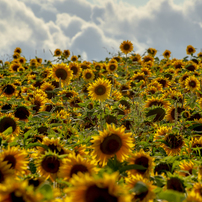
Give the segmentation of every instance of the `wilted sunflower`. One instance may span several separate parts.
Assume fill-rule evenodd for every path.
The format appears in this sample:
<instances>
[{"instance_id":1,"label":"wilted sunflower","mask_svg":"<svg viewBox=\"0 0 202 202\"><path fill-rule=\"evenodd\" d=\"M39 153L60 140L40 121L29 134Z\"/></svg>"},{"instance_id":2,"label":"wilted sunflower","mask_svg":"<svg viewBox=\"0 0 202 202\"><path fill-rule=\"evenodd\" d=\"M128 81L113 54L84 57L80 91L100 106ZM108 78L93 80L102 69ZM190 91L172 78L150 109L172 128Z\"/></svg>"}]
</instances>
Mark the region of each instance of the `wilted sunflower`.
<instances>
[{"instance_id":1,"label":"wilted sunflower","mask_svg":"<svg viewBox=\"0 0 202 202\"><path fill-rule=\"evenodd\" d=\"M190 76L186 79L185 83L185 86L188 90L193 91L201 90L200 89L200 83L198 79L194 76Z\"/></svg>"},{"instance_id":2,"label":"wilted sunflower","mask_svg":"<svg viewBox=\"0 0 202 202\"><path fill-rule=\"evenodd\" d=\"M13 96L17 96L18 94L18 92L15 86L16 85L11 84L7 84L3 86L1 90L1 92L5 97L10 98Z\"/></svg>"},{"instance_id":3,"label":"wilted sunflower","mask_svg":"<svg viewBox=\"0 0 202 202\"><path fill-rule=\"evenodd\" d=\"M64 58L68 58L70 55L70 50L64 50L63 53Z\"/></svg>"},{"instance_id":4,"label":"wilted sunflower","mask_svg":"<svg viewBox=\"0 0 202 202\"><path fill-rule=\"evenodd\" d=\"M171 51L167 50L165 50L162 55L165 57L163 58L169 58L171 54Z\"/></svg>"},{"instance_id":5,"label":"wilted sunflower","mask_svg":"<svg viewBox=\"0 0 202 202\"><path fill-rule=\"evenodd\" d=\"M133 197L132 202L137 202L135 201L144 202L153 201L153 200L155 197L154 189L156 188L149 180L145 178L144 179L142 175L135 174L137 175L131 175L126 178L126 180L127 188L132 191ZM138 186L138 190L137 188ZM137 190L139 191L136 191Z\"/></svg>"},{"instance_id":6,"label":"wilted sunflower","mask_svg":"<svg viewBox=\"0 0 202 202\"><path fill-rule=\"evenodd\" d=\"M62 161L57 154L48 152L47 154L47 151L44 155L40 155L37 160L36 162L37 170L38 173L47 180L48 179L50 178L53 182L58 176L59 170L62 164Z\"/></svg>"},{"instance_id":7,"label":"wilted sunflower","mask_svg":"<svg viewBox=\"0 0 202 202\"><path fill-rule=\"evenodd\" d=\"M77 156L73 153L74 154L69 154L67 159L65 159L63 164L60 168L59 178L60 177L61 177L65 180L69 180L73 175L77 175L79 172L84 173L89 173L90 175L95 174L96 174L98 170L96 167L97 167L97 163L95 160L91 160L87 158L84 158L78 154Z\"/></svg>"},{"instance_id":8,"label":"wilted sunflower","mask_svg":"<svg viewBox=\"0 0 202 202\"><path fill-rule=\"evenodd\" d=\"M99 131L99 135L94 137L94 140L92 140L93 145L92 146L93 150L92 155L95 155L99 161L105 165L109 159L115 155L116 155L118 160L122 161L127 157L131 150L134 145L133 146L133 141L131 137L132 133L125 133L125 127L122 126L118 128L115 128L115 125L111 125L113 126L107 124L107 128L103 131Z\"/></svg>"},{"instance_id":9,"label":"wilted sunflower","mask_svg":"<svg viewBox=\"0 0 202 202\"><path fill-rule=\"evenodd\" d=\"M78 61L78 57L75 55L74 54L71 58L71 61L76 62Z\"/></svg>"},{"instance_id":10,"label":"wilted sunflower","mask_svg":"<svg viewBox=\"0 0 202 202\"><path fill-rule=\"evenodd\" d=\"M7 114L0 114L0 133L4 132L4 131L10 127L12 127L12 134L17 136L20 132L20 128L18 124L18 119L14 117L11 113Z\"/></svg>"},{"instance_id":11,"label":"wilted sunflower","mask_svg":"<svg viewBox=\"0 0 202 202\"><path fill-rule=\"evenodd\" d=\"M62 51L59 49L55 49L54 53L55 54L53 55L58 57L62 55Z\"/></svg>"},{"instance_id":12,"label":"wilted sunflower","mask_svg":"<svg viewBox=\"0 0 202 202\"><path fill-rule=\"evenodd\" d=\"M161 145L165 151L167 155L171 155L171 156L175 155L179 155L184 144L185 144L184 141L183 137L179 134L174 133L170 132L168 135L167 133L163 139L166 143L167 144L163 143Z\"/></svg>"},{"instance_id":13,"label":"wilted sunflower","mask_svg":"<svg viewBox=\"0 0 202 202\"><path fill-rule=\"evenodd\" d=\"M101 201L106 202L126 202L131 201L131 197L128 193L128 191L124 189L124 188L117 184L118 173L116 172L115 172L111 174L104 173L102 178L95 178L91 176L87 173L80 175L75 175L71 178L70 183L74 186L66 189L70 195L71 196L69 201L72 202L78 201L79 202L97 202Z\"/></svg>"},{"instance_id":14,"label":"wilted sunflower","mask_svg":"<svg viewBox=\"0 0 202 202\"><path fill-rule=\"evenodd\" d=\"M84 71L83 69L82 77L84 80L84 81L88 82L93 80L95 76L92 70L90 69L85 69Z\"/></svg>"},{"instance_id":15,"label":"wilted sunflower","mask_svg":"<svg viewBox=\"0 0 202 202\"><path fill-rule=\"evenodd\" d=\"M73 62L74 63L70 62L69 65L70 70L73 72L73 78L75 79L79 77L82 70L81 68L77 63Z\"/></svg>"},{"instance_id":16,"label":"wilted sunflower","mask_svg":"<svg viewBox=\"0 0 202 202\"><path fill-rule=\"evenodd\" d=\"M67 64L63 63L59 64L57 64L53 65L52 71L52 75L54 79L55 77L56 81L59 81L61 78L61 82L62 82L68 85L73 77L73 74L71 70Z\"/></svg>"},{"instance_id":17,"label":"wilted sunflower","mask_svg":"<svg viewBox=\"0 0 202 202\"><path fill-rule=\"evenodd\" d=\"M39 192L37 193L34 192L33 187L29 186L28 187L28 182L27 180L23 181L18 181L12 178L7 179L5 182L0 188L0 198L2 202L35 202L42 201L43 199L43 197Z\"/></svg>"},{"instance_id":18,"label":"wilted sunflower","mask_svg":"<svg viewBox=\"0 0 202 202\"><path fill-rule=\"evenodd\" d=\"M191 45L188 45L186 49L186 53L189 55L190 55L196 52L195 48Z\"/></svg>"},{"instance_id":19,"label":"wilted sunflower","mask_svg":"<svg viewBox=\"0 0 202 202\"><path fill-rule=\"evenodd\" d=\"M109 80L102 78L98 78L93 84L92 82L88 88L88 92L92 99L94 100L98 100L103 101L107 99L109 97L111 89L111 85Z\"/></svg>"},{"instance_id":20,"label":"wilted sunflower","mask_svg":"<svg viewBox=\"0 0 202 202\"><path fill-rule=\"evenodd\" d=\"M179 177L175 175L172 176L168 178L167 179L167 189L169 189L183 193L185 192L185 189L184 180Z\"/></svg>"},{"instance_id":21,"label":"wilted sunflower","mask_svg":"<svg viewBox=\"0 0 202 202\"><path fill-rule=\"evenodd\" d=\"M132 42L127 40L128 41L123 41L120 46L121 52L125 54L127 54L131 52L132 50L133 52L133 46Z\"/></svg>"},{"instance_id":22,"label":"wilted sunflower","mask_svg":"<svg viewBox=\"0 0 202 202\"><path fill-rule=\"evenodd\" d=\"M28 166L27 168L29 162L27 156L28 158L28 155L26 151L21 149L18 148L20 147L11 147L9 145L7 149L3 149L2 153L0 155L0 159L4 160L3 161L7 162L8 165L10 165L10 169L13 169L16 174L22 176L24 175L27 170Z\"/></svg>"},{"instance_id":23,"label":"wilted sunflower","mask_svg":"<svg viewBox=\"0 0 202 202\"><path fill-rule=\"evenodd\" d=\"M149 177L153 169L154 165L154 160L149 154L144 152L145 151L141 149L139 152L133 153L129 159L126 160L129 162L129 165L137 165L145 167L142 169L132 169L128 171L131 175L135 175L138 174L143 176L144 177Z\"/></svg>"}]
</instances>

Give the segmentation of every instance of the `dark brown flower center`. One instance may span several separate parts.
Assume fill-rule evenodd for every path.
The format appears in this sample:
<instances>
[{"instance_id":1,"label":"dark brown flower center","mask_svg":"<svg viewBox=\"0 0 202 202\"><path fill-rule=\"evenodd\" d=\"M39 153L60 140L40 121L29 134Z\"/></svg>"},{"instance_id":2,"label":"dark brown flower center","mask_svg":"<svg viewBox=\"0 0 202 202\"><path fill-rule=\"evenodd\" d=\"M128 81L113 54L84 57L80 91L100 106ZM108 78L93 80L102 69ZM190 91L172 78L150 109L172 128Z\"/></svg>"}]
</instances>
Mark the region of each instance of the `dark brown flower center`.
<instances>
[{"instance_id":1,"label":"dark brown flower center","mask_svg":"<svg viewBox=\"0 0 202 202\"><path fill-rule=\"evenodd\" d=\"M66 79L68 75L67 76L67 71L66 70L61 68L62 69L57 69L55 73L55 75L59 78L61 78L61 80L65 80Z\"/></svg>"},{"instance_id":2,"label":"dark brown flower center","mask_svg":"<svg viewBox=\"0 0 202 202\"><path fill-rule=\"evenodd\" d=\"M185 190L181 181L177 177L173 177L175 178L172 178L168 180L167 181L167 189L170 189L181 192L184 192Z\"/></svg>"},{"instance_id":3,"label":"dark brown flower center","mask_svg":"<svg viewBox=\"0 0 202 202\"><path fill-rule=\"evenodd\" d=\"M8 95L12 95L15 91L15 88L11 85L7 84L9 85L7 85L3 88L3 92Z\"/></svg>"},{"instance_id":4,"label":"dark brown flower center","mask_svg":"<svg viewBox=\"0 0 202 202\"><path fill-rule=\"evenodd\" d=\"M0 122L0 132L3 132L10 127L12 127L14 133L14 131L15 131L17 126L15 120L10 117L5 117L1 119Z\"/></svg>"},{"instance_id":5,"label":"dark brown flower center","mask_svg":"<svg viewBox=\"0 0 202 202\"><path fill-rule=\"evenodd\" d=\"M65 153L63 149L61 148L60 147L60 151L57 146L53 144L49 144L48 146L51 151L54 152L54 150L57 154L61 155Z\"/></svg>"},{"instance_id":6,"label":"dark brown flower center","mask_svg":"<svg viewBox=\"0 0 202 202\"><path fill-rule=\"evenodd\" d=\"M56 54L57 56L61 54L62 53L58 50L57 49Z\"/></svg>"},{"instance_id":7,"label":"dark brown flower center","mask_svg":"<svg viewBox=\"0 0 202 202\"><path fill-rule=\"evenodd\" d=\"M16 196L16 192L15 194L16 191L13 191L15 192L11 192L9 195L9 197L8 201L15 202L15 201L20 202L26 202L23 198L23 196Z\"/></svg>"},{"instance_id":8,"label":"dark brown flower center","mask_svg":"<svg viewBox=\"0 0 202 202\"><path fill-rule=\"evenodd\" d=\"M124 44L123 49L125 50L129 50L130 49L130 45L128 44Z\"/></svg>"},{"instance_id":9,"label":"dark brown flower center","mask_svg":"<svg viewBox=\"0 0 202 202\"><path fill-rule=\"evenodd\" d=\"M171 149L176 149L182 147L183 143L183 140L181 136L179 135L169 134L166 138L165 140L168 144Z\"/></svg>"},{"instance_id":10,"label":"dark brown flower center","mask_svg":"<svg viewBox=\"0 0 202 202\"><path fill-rule=\"evenodd\" d=\"M116 69L116 66L112 64L109 66L109 69L112 71Z\"/></svg>"},{"instance_id":11,"label":"dark brown flower center","mask_svg":"<svg viewBox=\"0 0 202 202\"><path fill-rule=\"evenodd\" d=\"M76 75L78 71L78 68L76 66L72 66L71 69L72 70L74 75Z\"/></svg>"},{"instance_id":12,"label":"dark brown flower center","mask_svg":"<svg viewBox=\"0 0 202 202\"><path fill-rule=\"evenodd\" d=\"M145 168L144 170L140 169L142 170L139 169L135 169L141 174L144 174L147 170L147 169L149 166L149 161L147 157L142 156L142 157L136 159L134 163L135 164L144 166Z\"/></svg>"},{"instance_id":13,"label":"dark brown flower center","mask_svg":"<svg viewBox=\"0 0 202 202\"><path fill-rule=\"evenodd\" d=\"M26 107L22 107L24 106L17 108L17 109L14 114L15 116L16 117L20 119L21 120L27 119L28 118L30 113L29 112Z\"/></svg>"},{"instance_id":14,"label":"dark brown flower center","mask_svg":"<svg viewBox=\"0 0 202 202\"><path fill-rule=\"evenodd\" d=\"M77 164L75 165L71 168L70 175L71 178L73 174L77 174L79 172L85 173L89 171L88 170L87 167L81 164Z\"/></svg>"},{"instance_id":15,"label":"dark brown flower center","mask_svg":"<svg viewBox=\"0 0 202 202\"><path fill-rule=\"evenodd\" d=\"M102 85L100 85L96 87L95 90L95 94L98 95L104 95L106 92L106 87Z\"/></svg>"},{"instance_id":16,"label":"dark brown flower center","mask_svg":"<svg viewBox=\"0 0 202 202\"><path fill-rule=\"evenodd\" d=\"M122 141L120 137L119 136L115 134L111 134L111 135L106 137L100 145L100 149L102 152L103 153L109 155L115 154L115 153L119 151L122 145Z\"/></svg>"},{"instance_id":17,"label":"dark brown flower center","mask_svg":"<svg viewBox=\"0 0 202 202\"><path fill-rule=\"evenodd\" d=\"M6 158L3 159L3 161L7 161L7 164L11 164L11 168L13 168L14 170L16 163L16 158L12 155L8 155L4 157Z\"/></svg>"},{"instance_id":18,"label":"dark brown flower center","mask_svg":"<svg viewBox=\"0 0 202 202\"><path fill-rule=\"evenodd\" d=\"M109 193L108 188L101 188L96 185L91 185L93 186L88 187L85 193L85 201L88 202L117 202L119 201L118 198L110 194Z\"/></svg>"},{"instance_id":19,"label":"dark brown flower center","mask_svg":"<svg viewBox=\"0 0 202 202\"><path fill-rule=\"evenodd\" d=\"M89 72L88 71L85 75L86 80L87 79L90 79L92 76L93 75Z\"/></svg>"},{"instance_id":20,"label":"dark brown flower center","mask_svg":"<svg viewBox=\"0 0 202 202\"><path fill-rule=\"evenodd\" d=\"M0 183L2 183L5 179L4 175L0 169Z\"/></svg>"},{"instance_id":21,"label":"dark brown flower center","mask_svg":"<svg viewBox=\"0 0 202 202\"><path fill-rule=\"evenodd\" d=\"M189 86L193 88L196 87L196 82L192 80L192 81L189 82Z\"/></svg>"},{"instance_id":22,"label":"dark brown flower center","mask_svg":"<svg viewBox=\"0 0 202 202\"><path fill-rule=\"evenodd\" d=\"M33 111L34 109L37 113L39 111L41 104L41 102L37 100L34 100L34 105L35 105L37 106L33 107Z\"/></svg>"},{"instance_id":23,"label":"dark brown flower center","mask_svg":"<svg viewBox=\"0 0 202 202\"><path fill-rule=\"evenodd\" d=\"M45 156L45 157L42 162L41 165L43 169L47 172L52 173L57 173L59 169L60 165L60 162L57 157L51 156Z\"/></svg>"}]
</instances>

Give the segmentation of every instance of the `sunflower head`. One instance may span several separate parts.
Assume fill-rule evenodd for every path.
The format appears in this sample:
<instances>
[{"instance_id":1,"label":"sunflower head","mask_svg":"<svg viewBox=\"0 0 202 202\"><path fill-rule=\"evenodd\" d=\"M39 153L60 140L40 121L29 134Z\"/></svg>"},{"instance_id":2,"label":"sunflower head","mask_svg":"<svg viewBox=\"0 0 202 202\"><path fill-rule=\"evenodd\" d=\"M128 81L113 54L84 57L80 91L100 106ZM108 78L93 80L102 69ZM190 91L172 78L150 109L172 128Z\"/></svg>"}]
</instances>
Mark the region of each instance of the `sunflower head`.
<instances>
[{"instance_id":1,"label":"sunflower head","mask_svg":"<svg viewBox=\"0 0 202 202\"><path fill-rule=\"evenodd\" d=\"M82 77L84 80L84 81L88 82L93 80L95 77L95 76L92 70L90 69L85 69L84 71L83 69Z\"/></svg>"},{"instance_id":2,"label":"sunflower head","mask_svg":"<svg viewBox=\"0 0 202 202\"><path fill-rule=\"evenodd\" d=\"M63 53L64 58L68 58L70 55L70 50L64 50Z\"/></svg>"},{"instance_id":3,"label":"sunflower head","mask_svg":"<svg viewBox=\"0 0 202 202\"><path fill-rule=\"evenodd\" d=\"M157 50L153 48L148 48L150 49L147 49L148 54L154 57L156 55L157 51Z\"/></svg>"},{"instance_id":4,"label":"sunflower head","mask_svg":"<svg viewBox=\"0 0 202 202\"><path fill-rule=\"evenodd\" d=\"M109 80L101 78L98 79L88 87L88 90L89 94L93 100L98 100L102 101L106 100L109 97L111 89L111 84Z\"/></svg>"},{"instance_id":5,"label":"sunflower head","mask_svg":"<svg viewBox=\"0 0 202 202\"><path fill-rule=\"evenodd\" d=\"M78 57L75 55L74 54L71 58L71 61L76 62L78 61Z\"/></svg>"},{"instance_id":6,"label":"sunflower head","mask_svg":"<svg viewBox=\"0 0 202 202\"><path fill-rule=\"evenodd\" d=\"M79 77L82 70L78 64L73 62L74 63L69 63L69 67L73 74L73 78L75 79Z\"/></svg>"},{"instance_id":7,"label":"sunflower head","mask_svg":"<svg viewBox=\"0 0 202 202\"><path fill-rule=\"evenodd\" d=\"M123 41L120 46L121 52L125 54L126 54L130 53L133 49L133 45L132 42L127 40L128 41Z\"/></svg>"},{"instance_id":8,"label":"sunflower head","mask_svg":"<svg viewBox=\"0 0 202 202\"><path fill-rule=\"evenodd\" d=\"M55 49L54 53L55 54L53 55L58 57L62 55L62 51L59 49Z\"/></svg>"},{"instance_id":9,"label":"sunflower head","mask_svg":"<svg viewBox=\"0 0 202 202\"><path fill-rule=\"evenodd\" d=\"M164 58L169 58L171 54L171 51L167 50L166 49L163 53Z\"/></svg>"},{"instance_id":10,"label":"sunflower head","mask_svg":"<svg viewBox=\"0 0 202 202\"><path fill-rule=\"evenodd\" d=\"M191 55L196 52L196 50L192 45L188 45L186 49L186 53L189 55Z\"/></svg>"},{"instance_id":11,"label":"sunflower head","mask_svg":"<svg viewBox=\"0 0 202 202\"><path fill-rule=\"evenodd\" d=\"M24 64L26 63L26 58L22 57L21 57L17 60L19 60L19 63Z\"/></svg>"}]
</instances>

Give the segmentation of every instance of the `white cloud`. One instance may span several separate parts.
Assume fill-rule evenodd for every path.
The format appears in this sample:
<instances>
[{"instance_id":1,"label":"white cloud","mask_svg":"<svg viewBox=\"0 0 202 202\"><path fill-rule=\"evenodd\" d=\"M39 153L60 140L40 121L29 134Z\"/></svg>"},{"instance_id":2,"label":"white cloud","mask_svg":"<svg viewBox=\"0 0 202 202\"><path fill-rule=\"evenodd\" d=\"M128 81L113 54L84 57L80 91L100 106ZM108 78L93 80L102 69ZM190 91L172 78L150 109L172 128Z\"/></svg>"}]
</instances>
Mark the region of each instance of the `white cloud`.
<instances>
[{"instance_id":1,"label":"white cloud","mask_svg":"<svg viewBox=\"0 0 202 202\"><path fill-rule=\"evenodd\" d=\"M85 59L92 60L103 60L109 56L105 48L109 51L116 53L118 52L120 43L124 40L130 40L134 45L134 51L143 53L146 48L152 47L158 50L158 55L161 55L165 49L169 49L174 57L181 58L186 55L186 46L190 44L199 49L202 47L201 37L202 33L201 14L202 4L201 0L185 1L183 5L175 5L172 0L151 0L144 6L137 8L126 4L122 1L105 0L99 1L99 4L91 4L85 0L24 0L0 0L0 32L1 44L0 55L7 53L12 55L15 47L20 46L23 52L26 57L34 57L36 49L38 54L41 52L44 58L43 48L46 50L46 59L50 59L49 48L53 51L57 48L64 49L68 49L75 54L80 55Z\"/></svg>"}]
</instances>

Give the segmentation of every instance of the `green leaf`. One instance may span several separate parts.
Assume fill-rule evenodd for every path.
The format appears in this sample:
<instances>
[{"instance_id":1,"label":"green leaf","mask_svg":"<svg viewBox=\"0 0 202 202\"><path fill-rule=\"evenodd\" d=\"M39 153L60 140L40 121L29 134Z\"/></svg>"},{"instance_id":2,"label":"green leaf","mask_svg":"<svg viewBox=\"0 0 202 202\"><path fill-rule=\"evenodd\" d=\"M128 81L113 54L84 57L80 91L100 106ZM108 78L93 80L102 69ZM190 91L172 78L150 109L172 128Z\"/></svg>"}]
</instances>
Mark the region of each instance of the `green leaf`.
<instances>
[{"instance_id":1,"label":"green leaf","mask_svg":"<svg viewBox=\"0 0 202 202\"><path fill-rule=\"evenodd\" d=\"M167 190L165 191L164 191L158 194L158 198L160 199L167 200L169 202L173 202L173 201L177 202L181 202L185 199L185 195L177 191L171 190Z\"/></svg>"},{"instance_id":2,"label":"green leaf","mask_svg":"<svg viewBox=\"0 0 202 202\"><path fill-rule=\"evenodd\" d=\"M36 167L34 163L32 162L30 162L29 165L30 170L32 174L35 174L36 172Z\"/></svg>"},{"instance_id":3,"label":"green leaf","mask_svg":"<svg viewBox=\"0 0 202 202\"><path fill-rule=\"evenodd\" d=\"M146 184L140 181L136 183L133 189L129 190L132 192L134 192L138 195L142 194L147 192L148 190L147 186L145 185Z\"/></svg>"},{"instance_id":4,"label":"green leaf","mask_svg":"<svg viewBox=\"0 0 202 202\"><path fill-rule=\"evenodd\" d=\"M26 148L27 149L31 147L34 147L39 146L47 150L49 150L49 147L46 145L44 145L40 143L31 143L27 145Z\"/></svg>"},{"instance_id":5,"label":"green leaf","mask_svg":"<svg viewBox=\"0 0 202 202\"><path fill-rule=\"evenodd\" d=\"M24 140L26 140L30 134L32 130L28 130L24 135Z\"/></svg>"},{"instance_id":6,"label":"green leaf","mask_svg":"<svg viewBox=\"0 0 202 202\"><path fill-rule=\"evenodd\" d=\"M10 127L6 129L3 133L4 135L8 135L12 133L13 131L12 127Z\"/></svg>"},{"instance_id":7,"label":"green leaf","mask_svg":"<svg viewBox=\"0 0 202 202\"><path fill-rule=\"evenodd\" d=\"M139 170L144 170L148 169L146 168L145 167L141 165L134 164L132 165L128 165L123 167L119 169L120 173L124 172L128 170L134 169Z\"/></svg>"},{"instance_id":8,"label":"green leaf","mask_svg":"<svg viewBox=\"0 0 202 202\"><path fill-rule=\"evenodd\" d=\"M39 191L44 197L46 200L50 200L53 199L53 191L51 185L47 184L42 184L44 185L40 186Z\"/></svg>"}]
</instances>

